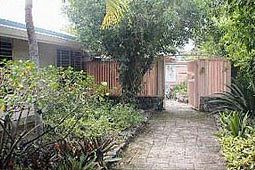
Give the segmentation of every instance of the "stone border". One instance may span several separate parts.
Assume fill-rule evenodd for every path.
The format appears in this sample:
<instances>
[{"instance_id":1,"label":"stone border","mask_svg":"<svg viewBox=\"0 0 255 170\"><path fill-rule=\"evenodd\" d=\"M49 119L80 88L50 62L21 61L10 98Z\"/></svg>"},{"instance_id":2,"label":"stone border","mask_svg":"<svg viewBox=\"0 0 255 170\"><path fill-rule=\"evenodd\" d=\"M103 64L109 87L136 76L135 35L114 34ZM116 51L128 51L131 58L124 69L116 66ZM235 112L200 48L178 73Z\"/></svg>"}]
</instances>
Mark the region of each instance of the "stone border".
<instances>
[{"instance_id":1,"label":"stone border","mask_svg":"<svg viewBox=\"0 0 255 170\"><path fill-rule=\"evenodd\" d=\"M120 133L119 136L123 138L124 140L120 143L116 145L114 150L109 152L105 157L106 158L107 158L111 161L106 161L107 165L110 169L115 167L116 165L121 159L120 157L127 147L128 147L129 143L133 141L135 137L141 133L145 128L148 122L152 116L153 112L155 112L156 111L146 110L148 111L141 110L140 113L144 116L145 120L139 124L130 128L127 129Z\"/></svg>"}]
</instances>

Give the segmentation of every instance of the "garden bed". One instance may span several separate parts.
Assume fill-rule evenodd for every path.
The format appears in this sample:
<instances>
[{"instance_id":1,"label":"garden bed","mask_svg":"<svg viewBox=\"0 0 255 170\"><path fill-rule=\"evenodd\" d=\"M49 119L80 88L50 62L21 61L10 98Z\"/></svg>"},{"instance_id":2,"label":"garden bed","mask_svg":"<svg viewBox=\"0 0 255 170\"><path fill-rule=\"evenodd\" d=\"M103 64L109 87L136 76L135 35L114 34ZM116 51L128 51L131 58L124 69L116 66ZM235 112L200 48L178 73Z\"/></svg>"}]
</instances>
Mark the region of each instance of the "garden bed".
<instances>
[{"instance_id":1,"label":"garden bed","mask_svg":"<svg viewBox=\"0 0 255 170\"><path fill-rule=\"evenodd\" d=\"M131 141L140 133L146 128L146 125L153 113L150 111L145 111L141 110L142 114L144 117L144 121L139 124L135 126L133 126L119 133L119 139L117 143L114 147L115 149L106 154L106 158L111 161L108 161L108 166L111 167L115 166L115 162L116 163L122 159L120 157L122 153L126 148Z\"/></svg>"},{"instance_id":2,"label":"garden bed","mask_svg":"<svg viewBox=\"0 0 255 170\"><path fill-rule=\"evenodd\" d=\"M1 93L4 97L0 101L0 109L2 113L2 118L0 124L3 130L0 134L0 169L41 169L107 169L108 162L115 161L120 151L148 120L147 111L140 114L134 104L126 103L117 103L105 99L107 90L104 84L99 85L95 83L93 78L82 71L78 72L70 68L66 69L50 67L37 70L34 63L27 61L16 61L5 64L7 65L1 71Z\"/></svg>"}]
</instances>

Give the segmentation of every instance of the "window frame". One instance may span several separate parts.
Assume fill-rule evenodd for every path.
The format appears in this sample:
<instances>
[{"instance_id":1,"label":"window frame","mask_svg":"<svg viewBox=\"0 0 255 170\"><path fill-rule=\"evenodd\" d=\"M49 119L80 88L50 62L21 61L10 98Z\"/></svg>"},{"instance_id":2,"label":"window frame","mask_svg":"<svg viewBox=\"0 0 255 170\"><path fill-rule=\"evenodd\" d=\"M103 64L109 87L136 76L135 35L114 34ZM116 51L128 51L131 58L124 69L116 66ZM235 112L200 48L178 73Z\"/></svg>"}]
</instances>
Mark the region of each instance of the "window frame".
<instances>
[{"instance_id":1,"label":"window frame","mask_svg":"<svg viewBox=\"0 0 255 170\"><path fill-rule=\"evenodd\" d=\"M84 58L81 51L71 49L67 48L57 48L56 65L58 67L68 68L69 66L75 69L76 70L82 70L83 68L83 58ZM67 65L64 65L63 62L63 54L64 50L66 52L68 52L68 56L69 60ZM76 67L76 63L77 61L75 60L78 57L80 57L79 62L80 62L79 67ZM75 54L80 54L80 56L78 55ZM76 58L74 59L72 58Z\"/></svg>"},{"instance_id":2,"label":"window frame","mask_svg":"<svg viewBox=\"0 0 255 170\"><path fill-rule=\"evenodd\" d=\"M8 37L4 37L0 36L0 56L0 60L6 59L7 60L12 60L13 58L13 39ZM8 53L6 55L2 54L1 54L3 51L2 52L3 48L6 52L4 53ZM7 46L8 47L3 47L3 46Z\"/></svg>"}]
</instances>

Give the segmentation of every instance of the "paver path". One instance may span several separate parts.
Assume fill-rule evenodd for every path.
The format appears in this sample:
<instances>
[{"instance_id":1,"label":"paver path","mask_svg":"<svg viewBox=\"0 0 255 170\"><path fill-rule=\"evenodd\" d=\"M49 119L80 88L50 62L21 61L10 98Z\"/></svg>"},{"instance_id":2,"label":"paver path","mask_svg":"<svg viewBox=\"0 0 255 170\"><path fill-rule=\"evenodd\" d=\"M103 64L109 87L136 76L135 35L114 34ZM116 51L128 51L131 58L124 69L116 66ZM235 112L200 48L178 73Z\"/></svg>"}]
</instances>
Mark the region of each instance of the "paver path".
<instances>
[{"instance_id":1,"label":"paver path","mask_svg":"<svg viewBox=\"0 0 255 170\"><path fill-rule=\"evenodd\" d=\"M225 169L224 162L219 152L220 147L213 134L217 131L214 119L212 116L192 110L188 105L166 100L166 111L155 115L153 117L149 122L148 128L132 142L124 153L122 161L119 164L116 169L135 169L139 170L141 169L148 170L153 169L163 170L161 169L170 170L186 170L195 169L202 170L206 169L211 170L220 170Z\"/></svg>"}]
</instances>

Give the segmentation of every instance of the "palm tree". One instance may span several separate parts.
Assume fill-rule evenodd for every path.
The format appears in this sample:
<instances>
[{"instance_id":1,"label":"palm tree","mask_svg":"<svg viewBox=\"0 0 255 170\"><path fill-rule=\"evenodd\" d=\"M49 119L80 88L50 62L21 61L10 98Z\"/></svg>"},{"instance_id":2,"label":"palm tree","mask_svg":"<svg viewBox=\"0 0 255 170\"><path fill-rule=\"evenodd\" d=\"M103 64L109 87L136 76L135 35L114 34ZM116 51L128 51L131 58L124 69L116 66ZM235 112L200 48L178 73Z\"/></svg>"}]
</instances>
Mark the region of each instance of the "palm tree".
<instances>
[{"instance_id":1,"label":"palm tree","mask_svg":"<svg viewBox=\"0 0 255 170\"><path fill-rule=\"evenodd\" d=\"M35 62L37 68L38 70L40 65L39 60L38 45L36 37L35 30L33 22L32 11L33 1L31 0L26 0L25 3L25 20L27 31L28 38L29 52L29 56L31 60ZM34 111L35 123L37 134L38 136L42 134L43 133L42 114L40 114L36 104L34 106Z\"/></svg>"}]
</instances>

